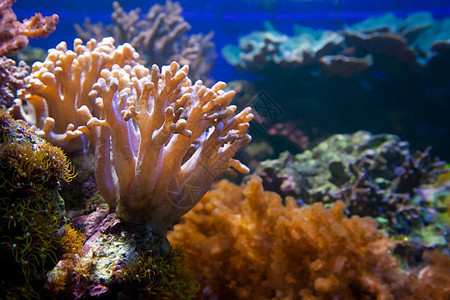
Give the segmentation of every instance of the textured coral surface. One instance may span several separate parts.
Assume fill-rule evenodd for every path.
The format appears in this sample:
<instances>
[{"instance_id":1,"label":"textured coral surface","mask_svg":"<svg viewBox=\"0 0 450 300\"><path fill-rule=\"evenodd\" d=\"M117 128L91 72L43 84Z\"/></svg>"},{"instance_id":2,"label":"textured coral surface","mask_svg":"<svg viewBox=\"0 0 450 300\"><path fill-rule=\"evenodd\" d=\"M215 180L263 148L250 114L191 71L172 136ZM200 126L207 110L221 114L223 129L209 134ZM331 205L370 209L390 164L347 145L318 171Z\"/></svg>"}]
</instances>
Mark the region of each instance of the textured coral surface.
<instances>
[{"instance_id":1,"label":"textured coral surface","mask_svg":"<svg viewBox=\"0 0 450 300\"><path fill-rule=\"evenodd\" d=\"M95 170L96 182L103 197L111 208L116 208L120 218L134 222L149 222L154 230L163 233L196 204L217 177L223 172L248 172L248 168L233 158L234 154L252 138L246 133L253 115L249 106L235 115L236 106L230 104L235 91L223 91L227 84L219 81L208 89L200 79L194 83L188 78L189 66L181 66L175 62L160 68L154 64L150 70L137 62L139 56L132 46L126 43L115 48L113 38L109 37L99 42L92 39L84 45L80 39L74 40L74 50L69 50L64 42L49 50L46 61L34 63L31 74L25 78L26 86L18 94L33 107L34 111L23 116L39 128L38 135L70 152L85 150L91 145L95 153Z\"/></svg>"},{"instance_id":2,"label":"textured coral surface","mask_svg":"<svg viewBox=\"0 0 450 300\"><path fill-rule=\"evenodd\" d=\"M40 37L45 38L54 31L59 20L59 16L55 14L48 17L43 17L39 12L29 19L25 19L22 23L18 21L14 13L11 8L12 4L17 0L2 0L0 3L0 56L11 54L13 52L25 48L28 44L28 39Z\"/></svg>"},{"instance_id":3,"label":"textured coral surface","mask_svg":"<svg viewBox=\"0 0 450 300\"><path fill-rule=\"evenodd\" d=\"M194 270L201 285L203 298L226 299L256 299L271 298L294 299L446 299L450 294L450 290L439 282L449 275L448 256L438 255L430 259L430 265L421 270L418 276L411 272L401 270L398 260L389 253L394 244L376 229L376 223L370 218L346 217L343 212L344 205L339 201L331 209L323 209L321 203L299 209L292 198L288 198L284 207L278 194L264 192L259 178L254 176L246 186L237 186L226 181L219 182L216 189L210 191L192 211L185 216L185 224L177 225L169 238L172 243L183 247L188 265Z\"/></svg>"},{"instance_id":4,"label":"textured coral surface","mask_svg":"<svg viewBox=\"0 0 450 300\"><path fill-rule=\"evenodd\" d=\"M23 78L29 73L29 67L24 61L20 61L16 67L16 62L12 60L5 57L0 57L0 106L4 107L8 107L12 106L15 97L17 89L22 88L24 84Z\"/></svg>"}]
</instances>

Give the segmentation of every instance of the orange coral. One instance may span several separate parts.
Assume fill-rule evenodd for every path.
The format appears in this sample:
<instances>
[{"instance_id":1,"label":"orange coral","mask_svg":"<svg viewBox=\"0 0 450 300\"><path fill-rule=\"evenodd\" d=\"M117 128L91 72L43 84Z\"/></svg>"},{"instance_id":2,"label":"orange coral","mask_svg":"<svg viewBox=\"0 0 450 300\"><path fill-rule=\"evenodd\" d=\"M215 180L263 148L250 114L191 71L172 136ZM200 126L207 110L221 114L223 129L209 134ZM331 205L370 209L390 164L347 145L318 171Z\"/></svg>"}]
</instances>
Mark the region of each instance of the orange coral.
<instances>
[{"instance_id":1,"label":"orange coral","mask_svg":"<svg viewBox=\"0 0 450 300\"><path fill-rule=\"evenodd\" d=\"M450 259L449 255L444 254L436 252L424 252L424 259L428 264L418 273L418 277L421 281L424 290L426 290L427 295L427 299L450 299Z\"/></svg>"},{"instance_id":2,"label":"orange coral","mask_svg":"<svg viewBox=\"0 0 450 300\"><path fill-rule=\"evenodd\" d=\"M55 14L51 16L43 17L40 13L36 13L32 18L23 20L24 23L16 22L17 30L18 33L24 35L29 38L37 38L39 37L44 38L51 34L56 28L56 26L59 20L59 16Z\"/></svg>"},{"instance_id":3,"label":"orange coral","mask_svg":"<svg viewBox=\"0 0 450 300\"><path fill-rule=\"evenodd\" d=\"M13 52L25 48L28 44L28 38L46 37L56 29L56 25L60 18L55 14L49 17L44 17L40 14L35 14L35 16L29 19L25 19L22 24L17 20L15 15L11 8L12 4L17 0L0 0L0 56L11 54Z\"/></svg>"},{"instance_id":4,"label":"orange coral","mask_svg":"<svg viewBox=\"0 0 450 300\"><path fill-rule=\"evenodd\" d=\"M203 298L237 299L256 299L271 298L294 299L391 299L413 299L445 299L444 291L439 291L433 284L434 280L449 273L449 269L433 267L429 269L429 273L424 272L422 276L427 277L426 284L413 274L407 274L400 269L398 260L389 253L394 243L377 230L375 221L371 218L347 217L343 214L344 205L340 201L328 210L320 204L299 208L293 198L287 198L285 207L277 194L263 191L260 178L254 176L246 186L237 186L226 181L219 182L216 189L209 192L192 211L186 215L184 224L177 225L168 238L172 243L183 247L189 267L197 273L197 278L203 289Z\"/></svg>"}]
</instances>

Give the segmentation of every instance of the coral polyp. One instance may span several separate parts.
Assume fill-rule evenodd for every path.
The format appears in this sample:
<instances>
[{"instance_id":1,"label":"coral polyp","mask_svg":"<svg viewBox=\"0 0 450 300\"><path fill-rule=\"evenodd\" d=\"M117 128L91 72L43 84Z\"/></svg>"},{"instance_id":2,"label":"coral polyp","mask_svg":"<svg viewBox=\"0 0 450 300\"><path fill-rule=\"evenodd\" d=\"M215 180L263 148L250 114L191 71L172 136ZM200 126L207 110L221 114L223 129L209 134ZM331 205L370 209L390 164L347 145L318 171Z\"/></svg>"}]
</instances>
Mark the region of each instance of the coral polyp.
<instances>
[{"instance_id":1,"label":"coral polyp","mask_svg":"<svg viewBox=\"0 0 450 300\"><path fill-rule=\"evenodd\" d=\"M62 182L69 182L74 176L71 166L67 158L60 149L33 135L29 127L12 119L5 110L0 110L0 185L0 239L0 262L2 266L0 274L2 288L6 291L5 297L12 299L20 295L30 298L37 298L39 288L44 281L46 272L52 268L59 260L58 255L63 249L64 244L70 236L66 236L68 226L65 217L64 203L58 192L58 188Z\"/></svg>"}]
</instances>

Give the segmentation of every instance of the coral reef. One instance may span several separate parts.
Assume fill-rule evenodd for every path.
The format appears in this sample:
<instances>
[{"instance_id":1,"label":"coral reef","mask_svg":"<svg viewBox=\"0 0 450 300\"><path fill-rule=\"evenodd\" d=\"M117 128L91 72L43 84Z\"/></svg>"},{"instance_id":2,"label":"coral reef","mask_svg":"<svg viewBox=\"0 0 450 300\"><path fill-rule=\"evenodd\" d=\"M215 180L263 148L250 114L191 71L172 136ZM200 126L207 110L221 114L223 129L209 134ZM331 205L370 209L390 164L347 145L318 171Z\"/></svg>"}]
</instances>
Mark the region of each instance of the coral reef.
<instances>
[{"instance_id":1,"label":"coral reef","mask_svg":"<svg viewBox=\"0 0 450 300\"><path fill-rule=\"evenodd\" d=\"M1 265L0 280L2 296L8 299L15 299L19 297L30 298L37 298L45 278L46 272L52 268L61 256L71 252L76 234L71 229L65 218L64 203L58 193L58 188L62 182L69 182L74 176L69 161L60 149L35 136L26 124L16 122L2 109L0 113L0 212L0 255Z\"/></svg>"},{"instance_id":2,"label":"coral reef","mask_svg":"<svg viewBox=\"0 0 450 300\"><path fill-rule=\"evenodd\" d=\"M358 76L370 69L380 71L389 72L389 63L404 65L408 71L423 74L425 65L436 55L440 55L441 44L448 39L448 20L437 21L428 13L415 13L410 15L405 19L401 19L389 14L368 19L337 32L326 30L314 30L310 28L298 26L294 27L295 35L289 36L279 33L271 25L266 25L268 31L260 31L254 32L240 39L239 46L228 45L221 51L229 63L239 68L270 75L272 68L284 69L295 69L301 71L313 73L319 71L325 76L332 76L336 75L346 78L350 78Z\"/></svg>"},{"instance_id":3,"label":"coral reef","mask_svg":"<svg viewBox=\"0 0 450 300\"><path fill-rule=\"evenodd\" d=\"M408 144L393 135L373 135L361 131L350 135L335 135L322 142L314 148L294 156L286 152L281 155L279 159L262 162L254 174L261 174L264 187L269 190L296 197L299 203L332 203L340 200L344 202L349 215L368 216L375 218L381 227L393 236L408 236L410 242L425 244L428 248L446 244L449 228L439 221L438 212L442 210L437 200L424 199L423 195L430 189L429 185L435 183L439 175L450 171L444 167L444 163L438 160L432 162L429 149L414 156L410 153Z\"/></svg>"},{"instance_id":4,"label":"coral reef","mask_svg":"<svg viewBox=\"0 0 450 300\"><path fill-rule=\"evenodd\" d=\"M202 288L202 298L239 299L329 299L333 298L352 299L445 299L450 296L448 286L449 270L447 266L450 260L448 255L428 253L426 258L430 261L429 265L423 266L418 273L401 271L399 261L390 254L394 243L376 229L376 224L372 218L346 217L343 211L345 207L342 202L337 202L328 210L318 203L299 208L292 197L286 198L284 206L279 195L264 191L260 179L255 176L244 186L237 186L226 181L219 182L216 188L209 192L195 208L185 216L185 222L176 226L168 239L174 244L183 247L187 263L194 272Z\"/></svg>"},{"instance_id":5,"label":"coral reef","mask_svg":"<svg viewBox=\"0 0 450 300\"><path fill-rule=\"evenodd\" d=\"M182 17L182 9L179 3L168 0L164 6L157 4L152 6L144 17L139 16L142 9L138 8L126 13L120 6L118 2L113 3L114 11L112 15L113 24L104 27L102 23L92 24L89 19L85 20L83 28L77 24L75 28L80 38L87 42L91 37L99 40L107 36L112 36L118 44L130 43L149 65L155 64L159 66L165 65L175 61L182 65L189 65L191 80L206 79L212 68L216 57L215 46L212 41L213 33L188 35L185 33L192 28Z\"/></svg>"},{"instance_id":6,"label":"coral reef","mask_svg":"<svg viewBox=\"0 0 450 300\"><path fill-rule=\"evenodd\" d=\"M44 17L39 13L35 14L35 16L29 19L25 19L22 23L18 21L14 13L11 8L13 3L17 0L2 0L0 3L0 56L8 55L15 51L25 48L28 44L28 38L46 37L54 31L59 20L59 16L55 14L48 17Z\"/></svg>"},{"instance_id":7,"label":"coral reef","mask_svg":"<svg viewBox=\"0 0 450 300\"><path fill-rule=\"evenodd\" d=\"M223 82L212 83L208 76L216 58L212 34L188 34L192 27L184 20L179 2L152 5L145 15L139 8L127 12L115 1L111 25L93 24L86 18L83 28L75 26L80 38L74 41L72 51L64 41L39 58L39 52L29 48L13 57L28 53L34 63L30 75L27 64L2 57L27 46L29 38L46 37L55 30L59 16L43 17L40 13L19 23L11 8L15 0L0 0L0 289L4 298L85 299L276 299L450 299L450 263L448 243L450 221L450 166L439 160L431 161L430 148L412 155L407 144L394 135L372 135L367 132L335 136L306 151L322 131L350 132L335 125L344 119L364 128L365 115L348 104L355 102L384 124L396 123L397 134L416 121L407 113L419 111L445 126L448 102L439 101L448 91L450 50L447 20L437 21L428 14L413 14L404 19L389 15L373 18L335 32L296 26L294 36L286 36L268 25L265 31L255 32L240 40L240 47L228 46L223 50L230 64L262 74L261 82L235 82L242 95L233 106L234 89ZM246 184L238 186L226 181L214 182L221 174L245 176L260 160L286 149L305 152L296 156L284 152L278 160L263 162ZM409 101L408 95L435 97L426 104ZM328 100L322 104L308 98L308 92ZM260 139L241 154L251 140L250 134ZM318 109L321 104L332 114ZM75 185L72 180L80 172Z\"/></svg>"},{"instance_id":8,"label":"coral reef","mask_svg":"<svg viewBox=\"0 0 450 300\"><path fill-rule=\"evenodd\" d=\"M258 77L240 72L251 79L255 95L268 94L284 113L283 118L272 120L270 124L301 120L302 126L297 129L306 133L313 144L315 136L322 138L335 133L356 131L362 128L372 132L388 132L404 137L416 149L423 149L430 145L434 146L434 153L446 160L450 159L448 152L450 128L445 113L450 109L449 94L450 73L447 67L450 61L450 53L448 45L449 19L438 20L426 13L416 13L400 18L389 15L374 18L334 31L318 30L300 26L294 27L294 34L289 36L279 32L270 25L266 25L265 31L257 31L241 38L238 46L228 44L222 52L227 61L238 68L256 73ZM291 152L302 152L298 149L291 148Z\"/></svg>"},{"instance_id":9,"label":"coral reef","mask_svg":"<svg viewBox=\"0 0 450 300\"><path fill-rule=\"evenodd\" d=\"M99 42L92 40L85 45L78 38L74 43L74 51L68 50L65 43L61 43L55 49L51 49L44 63L34 63L32 72L26 79L27 87L19 91L19 95L34 107L35 112L24 116L39 128L37 134L69 151L79 151L85 149L87 137L94 147L96 182L103 197L110 207L123 219L135 222L150 222L155 230L162 234L185 213L193 207L221 172L230 172L234 169L242 173L248 172L247 168L237 160L232 159L233 155L251 139L246 131L253 116L249 107L234 115L237 106L229 105L234 95L234 91L224 92L225 83L219 82L207 89L200 80L193 84L188 78L188 66L181 67L175 62L160 69L154 64L151 70L137 63L138 55L129 43L115 48L113 38L106 38Z\"/></svg>"},{"instance_id":10,"label":"coral reef","mask_svg":"<svg viewBox=\"0 0 450 300\"><path fill-rule=\"evenodd\" d=\"M62 260L47 275L47 291L54 297L61 299L82 299L94 297L98 299L114 299L118 298L131 299L160 299L166 297L173 299L192 299L198 291L198 285L192 277L191 273L185 266L183 255L179 249L171 249L166 239L155 235L145 226L122 222L114 213L109 215L107 209L97 209L93 213L73 219L73 225L78 227L86 233L86 240L81 251L75 255Z\"/></svg>"},{"instance_id":11,"label":"coral reef","mask_svg":"<svg viewBox=\"0 0 450 300\"><path fill-rule=\"evenodd\" d=\"M319 63L320 58L342 49L343 37L336 33L331 31L312 30L308 28L303 28L297 27L298 35L291 37L276 32L272 27L270 31L260 31L254 32L240 39L239 47L228 45L223 49L222 53L229 63L243 69L262 72L263 73L268 72L268 68L278 66L291 69L298 68L303 66L307 67Z\"/></svg>"}]
</instances>

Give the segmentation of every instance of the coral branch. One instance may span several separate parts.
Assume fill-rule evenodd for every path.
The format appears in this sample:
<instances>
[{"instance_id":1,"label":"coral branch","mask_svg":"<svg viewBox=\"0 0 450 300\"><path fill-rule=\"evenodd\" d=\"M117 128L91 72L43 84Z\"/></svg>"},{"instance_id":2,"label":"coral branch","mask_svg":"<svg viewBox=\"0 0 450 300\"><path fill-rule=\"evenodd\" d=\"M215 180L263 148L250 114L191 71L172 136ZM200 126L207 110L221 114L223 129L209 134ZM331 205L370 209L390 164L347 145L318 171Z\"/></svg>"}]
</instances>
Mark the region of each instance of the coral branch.
<instances>
[{"instance_id":1,"label":"coral branch","mask_svg":"<svg viewBox=\"0 0 450 300\"><path fill-rule=\"evenodd\" d=\"M44 17L40 14L35 14L35 16L29 19L25 19L21 24L17 19L11 8L15 0L3 0L0 4L0 56L11 54L13 52L25 48L28 44L28 38L46 37L54 31L59 20L59 16L55 14L50 17Z\"/></svg>"},{"instance_id":2,"label":"coral branch","mask_svg":"<svg viewBox=\"0 0 450 300\"><path fill-rule=\"evenodd\" d=\"M182 65L190 65L190 78L195 79L204 79L210 72L216 59L215 44L211 41L214 33L189 35L185 34L192 28L182 17L182 8L178 2L166 1L166 5L154 4L145 15L140 16L141 9L137 8L128 12L124 10L116 0L113 4L114 11L111 16L113 24L105 26L101 23L92 24L90 20L86 19L83 25L84 29L76 23L75 28L79 37L86 41L93 37L98 39L108 36L112 36L120 44L129 42L149 65L156 64L160 66L175 61Z\"/></svg>"},{"instance_id":3,"label":"coral branch","mask_svg":"<svg viewBox=\"0 0 450 300\"><path fill-rule=\"evenodd\" d=\"M92 40L85 45L78 38L74 42L74 51L68 50L66 43L62 42L54 49L50 49L44 62L37 62L33 65L31 74L25 80L27 87L19 91L19 96L31 104L35 109L35 115L25 115L27 120L38 128L37 134L69 152L79 151L86 147L86 142L79 138L85 131L86 122L82 120L77 110L85 104L90 111L96 106L89 99L88 95L93 85L97 80L102 69L112 67L115 63L122 67L126 64L131 64L138 59L138 55L128 43L115 48L113 38L106 38L99 42Z\"/></svg>"},{"instance_id":4,"label":"coral branch","mask_svg":"<svg viewBox=\"0 0 450 300\"><path fill-rule=\"evenodd\" d=\"M22 23L17 23L17 30L19 34L23 34L29 38L35 38L39 37L44 38L51 34L56 28L56 26L59 21L59 16L55 14L51 15L53 16L44 17L38 12L35 16L29 19L25 19Z\"/></svg>"}]
</instances>

